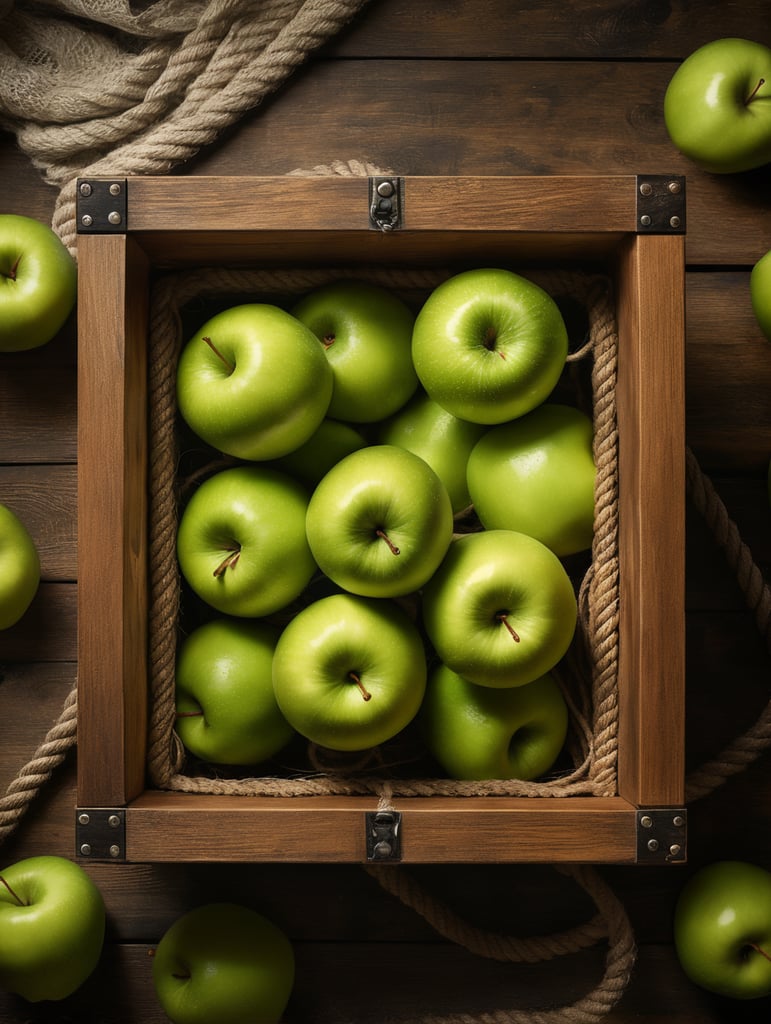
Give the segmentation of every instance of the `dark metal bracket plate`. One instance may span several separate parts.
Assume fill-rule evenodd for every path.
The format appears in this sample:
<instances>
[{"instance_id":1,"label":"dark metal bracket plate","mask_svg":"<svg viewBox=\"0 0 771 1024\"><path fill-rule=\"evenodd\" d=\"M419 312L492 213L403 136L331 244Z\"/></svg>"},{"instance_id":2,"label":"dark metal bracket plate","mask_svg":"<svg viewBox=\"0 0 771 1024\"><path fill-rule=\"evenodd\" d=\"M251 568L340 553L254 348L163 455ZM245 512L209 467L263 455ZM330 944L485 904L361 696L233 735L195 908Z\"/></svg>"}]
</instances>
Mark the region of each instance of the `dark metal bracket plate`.
<instances>
[{"instance_id":1,"label":"dark metal bracket plate","mask_svg":"<svg viewBox=\"0 0 771 1024\"><path fill-rule=\"evenodd\" d=\"M394 811L365 812L367 860L381 862L395 862L401 860L401 813Z\"/></svg>"},{"instance_id":2,"label":"dark metal bracket plate","mask_svg":"<svg viewBox=\"0 0 771 1024\"><path fill-rule=\"evenodd\" d=\"M638 809L637 814L637 863L642 864L666 864L685 863L687 856L687 811L683 808L658 808L654 809Z\"/></svg>"},{"instance_id":3,"label":"dark metal bracket plate","mask_svg":"<svg viewBox=\"0 0 771 1024\"><path fill-rule=\"evenodd\" d=\"M79 858L96 861L126 861L126 817L124 808L77 808L76 813L76 854Z\"/></svg>"},{"instance_id":4,"label":"dark metal bracket plate","mask_svg":"<svg viewBox=\"0 0 771 1024\"><path fill-rule=\"evenodd\" d=\"M387 232L400 228L403 221L404 183L402 178L390 176L370 176L369 181L369 212L370 228Z\"/></svg>"},{"instance_id":5,"label":"dark metal bracket plate","mask_svg":"<svg viewBox=\"0 0 771 1024\"><path fill-rule=\"evenodd\" d=\"M637 233L662 234L683 234L686 230L685 177L676 175L636 175L637 199Z\"/></svg>"},{"instance_id":6,"label":"dark metal bracket plate","mask_svg":"<svg viewBox=\"0 0 771 1024\"><path fill-rule=\"evenodd\" d=\"M125 178L115 179L81 179L77 180L76 200L77 210L76 217L78 234L118 234L126 232L127 212L127 182Z\"/></svg>"}]
</instances>

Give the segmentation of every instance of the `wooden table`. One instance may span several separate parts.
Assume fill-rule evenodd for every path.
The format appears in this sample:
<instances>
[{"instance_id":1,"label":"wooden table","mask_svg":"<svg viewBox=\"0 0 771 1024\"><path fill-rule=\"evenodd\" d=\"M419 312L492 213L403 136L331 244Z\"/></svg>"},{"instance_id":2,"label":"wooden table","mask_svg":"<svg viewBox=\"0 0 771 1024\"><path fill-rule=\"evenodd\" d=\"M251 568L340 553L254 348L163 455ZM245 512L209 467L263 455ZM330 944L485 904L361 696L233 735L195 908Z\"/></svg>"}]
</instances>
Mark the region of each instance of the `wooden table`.
<instances>
[{"instance_id":1,"label":"wooden table","mask_svg":"<svg viewBox=\"0 0 771 1024\"><path fill-rule=\"evenodd\" d=\"M431 0L373 0L357 21L224 139L177 174L280 174L337 160L365 159L401 174L512 174L673 173L687 175L687 440L760 568L771 579L771 521L765 478L771 449L771 349L755 324L748 293L749 270L771 244L771 203L767 169L723 178L702 173L674 151L661 118L664 90L679 60L708 39L744 34L771 45L769 0L675 6L614 0L544 0L520 5L494 0L463 4ZM59 1007L33 1007L0 993L2 1021L162 1022L150 981L148 952L171 922L189 906L208 898L252 901L285 927L297 949L298 981L286 1020L316 1024L377 1023L389 1014L424 1016L568 1005L599 981L604 947L533 965L509 965L478 957L445 940L356 866L274 865L110 866L88 866L104 894L109 915L108 938L101 967L76 995ZM22 623L0 636L0 793L31 755L56 716L76 676L76 348L74 319L47 348L4 357L0 377L0 497L25 517L40 549L44 577L39 594ZM680 970L672 948L671 908L687 875L718 858L747 858L771 868L771 761L766 757L690 807L688 867L605 867L601 871L628 909L640 951L629 989L607 1020L689 1024L766 1020L770 1001L736 1004L710 996L691 985ZM753 723L768 698L768 651L709 527L691 504L687 524L687 764L690 772ZM585 921L594 909L573 883L545 865L446 865L414 868L417 879L471 922L509 934L544 934ZM1 865L41 852L73 856L74 760L71 755L2 852ZM55 198L8 136L0 136L1 210L50 220Z\"/></svg>"}]
</instances>

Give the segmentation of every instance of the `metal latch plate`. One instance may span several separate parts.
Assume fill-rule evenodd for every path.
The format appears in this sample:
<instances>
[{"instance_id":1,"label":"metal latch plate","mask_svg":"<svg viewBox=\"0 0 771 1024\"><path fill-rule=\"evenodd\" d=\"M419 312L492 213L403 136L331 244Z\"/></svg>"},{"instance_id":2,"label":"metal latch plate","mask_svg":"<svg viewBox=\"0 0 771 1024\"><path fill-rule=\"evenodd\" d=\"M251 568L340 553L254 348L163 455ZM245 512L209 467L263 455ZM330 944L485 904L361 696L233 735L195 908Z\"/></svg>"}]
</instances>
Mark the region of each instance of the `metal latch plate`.
<instances>
[{"instance_id":1,"label":"metal latch plate","mask_svg":"<svg viewBox=\"0 0 771 1024\"><path fill-rule=\"evenodd\" d=\"M672 234L684 234L686 229L685 200L685 176L669 175L638 175L636 179L637 193L637 229L639 233Z\"/></svg>"},{"instance_id":2,"label":"metal latch plate","mask_svg":"<svg viewBox=\"0 0 771 1024\"><path fill-rule=\"evenodd\" d=\"M125 808L77 808L76 813L76 855L80 858L98 861L126 861L126 825Z\"/></svg>"},{"instance_id":3,"label":"metal latch plate","mask_svg":"<svg viewBox=\"0 0 771 1024\"><path fill-rule=\"evenodd\" d=\"M658 864L685 863L687 856L687 811L683 808L658 808L654 809L638 809L637 814L637 862L641 864Z\"/></svg>"},{"instance_id":4,"label":"metal latch plate","mask_svg":"<svg viewBox=\"0 0 771 1024\"><path fill-rule=\"evenodd\" d=\"M392 862L401 860L401 813L394 811L365 812L367 861Z\"/></svg>"},{"instance_id":5,"label":"metal latch plate","mask_svg":"<svg viewBox=\"0 0 771 1024\"><path fill-rule=\"evenodd\" d=\"M77 184L77 212L76 216L78 233L103 234L117 234L126 232L127 212L127 182L125 178L121 179L78 179Z\"/></svg>"},{"instance_id":6,"label":"metal latch plate","mask_svg":"<svg viewBox=\"0 0 771 1024\"><path fill-rule=\"evenodd\" d=\"M370 228L386 232L394 230L402 226L404 197L403 192L403 179L399 177L387 176L370 176L369 181L369 212Z\"/></svg>"}]
</instances>

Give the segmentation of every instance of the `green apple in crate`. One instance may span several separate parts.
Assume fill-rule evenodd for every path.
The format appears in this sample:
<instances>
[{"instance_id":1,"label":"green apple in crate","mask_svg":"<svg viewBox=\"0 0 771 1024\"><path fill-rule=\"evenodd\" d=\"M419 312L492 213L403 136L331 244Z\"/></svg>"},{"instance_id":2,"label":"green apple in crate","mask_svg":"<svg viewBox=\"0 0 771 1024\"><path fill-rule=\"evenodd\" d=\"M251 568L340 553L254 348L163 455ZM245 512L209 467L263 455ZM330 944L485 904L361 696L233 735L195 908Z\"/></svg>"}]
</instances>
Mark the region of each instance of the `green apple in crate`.
<instances>
[{"instance_id":1,"label":"green apple in crate","mask_svg":"<svg viewBox=\"0 0 771 1024\"><path fill-rule=\"evenodd\" d=\"M321 571L342 588L356 594L372 597L403 596L419 589L438 567L451 541L453 530L452 506L446 488L437 475L422 458L395 445L371 445L349 455L328 472L312 494L307 510L306 531L311 551Z\"/></svg>"},{"instance_id":2,"label":"green apple in crate","mask_svg":"<svg viewBox=\"0 0 771 1024\"><path fill-rule=\"evenodd\" d=\"M486 530L459 536L454 539L443 562L422 591L422 616L424 628L441 661L464 678L480 685L495 687L519 686L531 682L552 669L568 650L577 625L577 602L571 580L558 557L541 542L525 534L506 530Z\"/></svg>"},{"instance_id":3,"label":"green apple in crate","mask_svg":"<svg viewBox=\"0 0 771 1024\"><path fill-rule=\"evenodd\" d=\"M281 630L267 621L218 618L202 624L184 639L177 654L175 680L176 710L176 730L183 744L190 752L206 761L234 765L254 765L273 757L290 741L295 733L278 708L274 694L272 680L273 655Z\"/></svg>"},{"instance_id":4,"label":"green apple in crate","mask_svg":"<svg viewBox=\"0 0 771 1024\"><path fill-rule=\"evenodd\" d=\"M278 611L296 599L307 585L317 568L307 542L305 527L308 493L299 482L272 467L248 465L222 470L205 480L193 494L182 513L177 531L177 552L181 572L195 593L211 607L225 614L240 617L262 617Z\"/></svg>"},{"instance_id":5,"label":"green apple in crate","mask_svg":"<svg viewBox=\"0 0 771 1024\"><path fill-rule=\"evenodd\" d=\"M60 856L44 855L24 859L5 868L0 874L0 988L17 994L30 1002L63 1000L76 991L95 969L102 952L105 928L105 910L101 892L86 872L73 861Z\"/></svg>"},{"instance_id":6,"label":"green apple in crate","mask_svg":"<svg viewBox=\"0 0 771 1024\"><path fill-rule=\"evenodd\" d=\"M190 909L169 926L155 949L152 964L153 983L160 1005L173 1024L278 1024L290 999L295 979L295 959L293 946L285 932L271 920L251 908L231 903L209 903Z\"/></svg>"},{"instance_id":7,"label":"green apple in crate","mask_svg":"<svg viewBox=\"0 0 771 1024\"><path fill-rule=\"evenodd\" d=\"M424 459L438 475L447 489L454 514L464 510L471 504L466 478L467 459L473 447L488 427L460 419L432 400L421 390L400 410L382 424L378 433L378 442L403 447Z\"/></svg>"},{"instance_id":8,"label":"green apple in crate","mask_svg":"<svg viewBox=\"0 0 771 1024\"><path fill-rule=\"evenodd\" d=\"M771 873L759 865L737 860L720 860L699 869L684 885L677 900L673 925L675 947L682 969L692 981L709 991L737 999L754 999L771 995Z\"/></svg>"},{"instance_id":9,"label":"green apple in crate","mask_svg":"<svg viewBox=\"0 0 771 1024\"><path fill-rule=\"evenodd\" d=\"M561 557L591 548L593 535L595 467L593 456L593 425L588 416L574 407L555 403L545 403L522 417L489 429L471 451L467 468L468 487L477 515L485 528L512 530L529 534L548 546Z\"/></svg>"},{"instance_id":10,"label":"green apple in crate","mask_svg":"<svg viewBox=\"0 0 771 1024\"><path fill-rule=\"evenodd\" d=\"M505 269L481 268L462 272L442 282L428 297L416 317L412 346L413 360L417 374L428 396L457 417L481 424L496 424L522 415L549 397L561 374L568 352L568 332L561 313L554 299L533 281Z\"/></svg>"},{"instance_id":11,"label":"green apple in crate","mask_svg":"<svg viewBox=\"0 0 771 1024\"><path fill-rule=\"evenodd\" d=\"M54 231L46 225L30 217L10 214L0 214L0 351L8 352L33 349L49 342L64 324L75 306L77 294L77 273L75 261Z\"/></svg>"},{"instance_id":12,"label":"green apple in crate","mask_svg":"<svg viewBox=\"0 0 771 1024\"><path fill-rule=\"evenodd\" d=\"M273 662L273 686L280 709L297 731L311 741L332 750L353 751L369 749L395 736L412 721L419 709L425 690L427 669L423 643L419 630L406 611L390 600L367 598L340 592L320 599L300 611L286 626L277 644Z\"/></svg>"},{"instance_id":13,"label":"green apple in crate","mask_svg":"<svg viewBox=\"0 0 771 1024\"><path fill-rule=\"evenodd\" d=\"M332 393L332 370L315 336L290 313L267 303L247 303L224 310L207 321L184 345L177 364L176 391L178 408L184 420L199 437L218 450L241 459L258 461L282 457L308 440L325 416Z\"/></svg>"},{"instance_id":14,"label":"green apple in crate","mask_svg":"<svg viewBox=\"0 0 771 1024\"><path fill-rule=\"evenodd\" d=\"M737 173L757 168L771 161L771 49L761 43L746 39L729 37L710 41L690 54L676 70L667 88L664 99L664 120L672 142L685 155L706 171L717 173Z\"/></svg>"},{"instance_id":15,"label":"green apple in crate","mask_svg":"<svg viewBox=\"0 0 771 1024\"><path fill-rule=\"evenodd\" d=\"M418 383L412 361L411 346L414 315L407 305L392 292L375 284L353 280L341 280L319 287L300 300L291 310L292 314L308 327L321 343L333 372L334 385L328 415L344 421L363 423L372 422L385 418L403 405L415 391Z\"/></svg>"},{"instance_id":16,"label":"green apple in crate","mask_svg":"<svg viewBox=\"0 0 771 1024\"><path fill-rule=\"evenodd\" d=\"M354 425L329 418L325 418L310 438L297 449L273 463L275 467L284 471L298 479L312 491L328 471L346 456L366 446L367 442L364 436Z\"/></svg>"},{"instance_id":17,"label":"green apple in crate","mask_svg":"<svg viewBox=\"0 0 771 1024\"><path fill-rule=\"evenodd\" d=\"M502 688L483 687L470 682L440 663L429 675L424 701L420 713L421 730L428 749L449 776L459 780L508 779L532 780L544 775L555 763L564 745L568 726L568 709L560 687L552 675L547 674L525 685Z\"/></svg>"},{"instance_id":18,"label":"green apple in crate","mask_svg":"<svg viewBox=\"0 0 771 1024\"><path fill-rule=\"evenodd\" d=\"M8 506L0 504L0 630L9 628L17 623L27 610L38 590L40 579L40 564L38 552L32 537L24 524Z\"/></svg>"},{"instance_id":19,"label":"green apple in crate","mask_svg":"<svg viewBox=\"0 0 771 1024\"><path fill-rule=\"evenodd\" d=\"M771 342L771 249L755 263L750 276L750 294L753 311L759 327L766 338Z\"/></svg>"}]
</instances>

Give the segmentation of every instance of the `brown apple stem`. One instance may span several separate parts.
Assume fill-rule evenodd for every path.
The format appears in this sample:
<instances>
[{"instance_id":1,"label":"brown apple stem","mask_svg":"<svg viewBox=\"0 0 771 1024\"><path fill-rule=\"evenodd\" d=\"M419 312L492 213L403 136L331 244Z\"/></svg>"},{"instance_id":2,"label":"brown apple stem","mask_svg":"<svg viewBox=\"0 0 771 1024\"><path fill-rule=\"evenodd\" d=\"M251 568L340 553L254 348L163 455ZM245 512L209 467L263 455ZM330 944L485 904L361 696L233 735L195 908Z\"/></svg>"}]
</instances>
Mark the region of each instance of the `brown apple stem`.
<instances>
[{"instance_id":1,"label":"brown apple stem","mask_svg":"<svg viewBox=\"0 0 771 1024\"><path fill-rule=\"evenodd\" d=\"M211 338L204 335L203 340L223 363L226 366L230 373L234 373L235 367L221 352L214 344Z\"/></svg>"},{"instance_id":2,"label":"brown apple stem","mask_svg":"<svg viewBox=\"0 0 771 1024\"><path fill-rule=\"evenodd\" d=\"M6 889L19 906L24 906L25 904L18 895L2 876L0 876L0 882Z\"/></svg>"},{"instance_id":3,"label":"brown apple stem","mask_svg":"<svg viewBox=\"0 0 771 1024\"><path fill-rule=\"evenodd\" d=\"M362 697L365 702L370 700L372 695L367 691L358 675L354 672L350 670L349 676L356 684L362 695Z\"/></svg>"},{"instance_id":4,"label":"brown apple stem","mask_svg":"<svg viewBox=\"0 0 771 1024\"><path fill-rule=\"evenodd\" d=\"M336 338L335 334L326 334L321 340L326 350L335 342Z\"/></svg>"},{"instance_id":5,"label":"brown apple stem","mask_svg":"<svg viewBox=\"0 0 771 1024\"><path fill-rule=\"evenodd\" d=\"M771 954L767 953L762 947L755 943L749 943L750 948L751 948L758 953L771 962Z\"/></svg>"},{"instance_id":6,"label":"brown apple stem","mask_svg":"<svg viewBox=\"0 0 771 1024\"><path fill-rule=\"evenodd\" d=\"M17 277L17 273L21 255L19 255L16 259L12 266L10 270L7 274L2 275L13 281L15 281Z\"/></svg>"},{"instance_id":7,"label":"brown apple stem","mask_svg":"<svg viewBox=\"0 0 771 1024\"><path fill-rule=\"evenodd\" d=\"M757 95L759 91L765 83L765 79L761 77L753 90L750 94L745 100L745 105L749 105L753 101Z\"/></svg>"},{"instance_id":8,"label":"brown apple stem","mask_svg":"<svg viewBox=\"0 0 771 1024\"><path fill-rule=\"evenodd\" d=\"M389 548L392 554L396 556L400 555L400 549L393 544L390 539L385 532L381 529L376 529L376 536L385 541Z\"/></svg>"},{"instance_id":9,"label":"brown apple stem","mask_svg":"<svg viewBox=\"0 0 771 1024\"><path fill-rule=\"evenodd\" d=\"M176 718L199 717L203 716L203 711L190 711L188 712L176 712Z\"/></svg>"},{"instance_id":10,"label":"brown apple stem","mask_svg":"<svg viewBox=\"0 0 771 1024\"><path fill-rule=\"evenodd\" d=\"M240 556L241 549L239 545L238 547L228 549L229 553L218 566L214 569L213 573L214 577L218 578L222 576L226 570L234 568Z\"/></svg>"},{"instance_id":11,"label":"brown apple stem","mask_svg":"<svg viewBox=\"0 0 771 1024\"><path fill-rule=\"evenodd\" d=\"M495 351L503 360L507 359L505 353L501 350L496 348L497 332L494 327L490 326L486 330L483 342L484 347L491 351Z\"/></svg>"},{"instance_id":12,"label":"brown apple stem","mask_svg":"<svg viewBox=\"0 0 771 1024\"><path fill-rule=\"evenodd\" d=\"M519 643L521 639L509 622L507 612L497 613L496 618L498 621L503 623L515 642Z\"/></svg>"}]
</instances>

